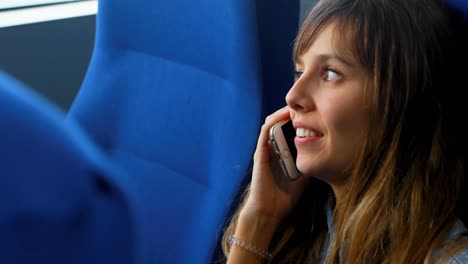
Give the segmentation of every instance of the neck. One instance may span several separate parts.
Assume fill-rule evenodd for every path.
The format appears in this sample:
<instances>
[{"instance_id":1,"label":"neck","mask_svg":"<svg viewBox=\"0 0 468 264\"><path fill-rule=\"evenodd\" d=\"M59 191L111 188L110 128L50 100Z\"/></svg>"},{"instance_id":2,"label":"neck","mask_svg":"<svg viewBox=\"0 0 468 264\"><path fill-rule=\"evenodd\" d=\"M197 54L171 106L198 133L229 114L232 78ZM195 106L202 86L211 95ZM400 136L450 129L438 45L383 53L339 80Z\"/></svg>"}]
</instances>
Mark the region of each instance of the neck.
<instances>
[{"instance_id":1,"label":"neck","mask_svg":"<svg viewBox=\"0 0 468 264\"><path fill-rule=\"evenodd\" d=\"M343 198L344 192L346 185L347 184L343 181L338 181L340 182L328 182L332 189L335 197L335 200L337 204L341 202Z\"/></svg>"}]
</instances>

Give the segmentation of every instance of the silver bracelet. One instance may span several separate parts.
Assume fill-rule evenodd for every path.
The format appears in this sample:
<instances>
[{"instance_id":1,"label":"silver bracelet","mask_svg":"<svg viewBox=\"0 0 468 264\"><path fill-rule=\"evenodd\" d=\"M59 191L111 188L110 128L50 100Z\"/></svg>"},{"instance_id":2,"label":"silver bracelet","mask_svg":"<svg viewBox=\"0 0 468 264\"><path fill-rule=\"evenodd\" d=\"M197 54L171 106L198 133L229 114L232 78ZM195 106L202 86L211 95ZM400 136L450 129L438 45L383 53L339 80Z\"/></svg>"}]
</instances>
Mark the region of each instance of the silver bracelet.
<instances>
[{"instance_id":1,"label":"silver bracelet","mask_svg":"<svg viewBox=\"0 0 468 264\"><path fill-rule=\"evenodd\" d=\"M250 243L245 241L239 240L232 235L229 235L227 239L228 244L231 245L236 245L236 246L246 250L268 261L272 261L273 255L269 252L265 250L263 250Z\"/></svg>"}]
</instances>

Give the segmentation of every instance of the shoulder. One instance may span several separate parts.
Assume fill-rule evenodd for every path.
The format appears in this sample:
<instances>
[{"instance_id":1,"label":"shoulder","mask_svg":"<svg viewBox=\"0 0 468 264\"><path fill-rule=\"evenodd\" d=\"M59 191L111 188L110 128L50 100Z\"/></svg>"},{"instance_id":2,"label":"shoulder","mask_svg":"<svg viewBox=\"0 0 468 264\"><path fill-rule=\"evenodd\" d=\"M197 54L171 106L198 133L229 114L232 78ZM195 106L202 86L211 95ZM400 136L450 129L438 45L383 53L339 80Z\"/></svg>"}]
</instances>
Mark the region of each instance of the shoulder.
<instances>
[{"instance_id":1,"label":"shoulder","mask_svg":"<svg viewBox=\"0 0 468 264\"><path fill-rule=\"evenodd\" d=\"M468 230L460 219L456 219L456 220L453 224L447 236L447 239L451 240L462 239L468 239Z\"/></svg>"},{"instance_id":2,"label":"shoulder","mask_svg":"<svg viewBox=\"0 0 468 264\"><path fill-rule=\"evenodd\" d=\"M450 257L446 263L447 264L468 264L468 249L466 249L459 252L455 255Z\"/></svg>"},{"instance_id":3,"label":"shoulder","mask_svg":"<svg viewBox=\"0 0 468 264\"><path fill-rule=\"evenodd\" d=\"M461 250L457 252L449 258L446 262L446 264L468 264L468 245L468 230L460 220L457 220L454 224L452 228L449 233L448 238L454 242L450 248L445 249L449 252L451 247L455 247L461 246L462 248ZM463 249L463 244L465 244L465 248Z\"/></svg>"}]
</instances>

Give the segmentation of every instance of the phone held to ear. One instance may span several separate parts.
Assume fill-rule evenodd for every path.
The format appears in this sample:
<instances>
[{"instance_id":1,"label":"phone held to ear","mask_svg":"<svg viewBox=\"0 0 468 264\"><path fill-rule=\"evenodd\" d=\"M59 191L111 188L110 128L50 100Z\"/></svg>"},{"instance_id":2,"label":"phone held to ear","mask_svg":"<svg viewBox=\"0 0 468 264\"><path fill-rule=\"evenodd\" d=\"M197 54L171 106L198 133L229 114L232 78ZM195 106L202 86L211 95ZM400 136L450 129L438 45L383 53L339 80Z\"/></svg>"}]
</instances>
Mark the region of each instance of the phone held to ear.
<instances>
[{"instance_id":1,"label":"phone held to ear","mask_svg":"<svg viewBox=\"0 0 468 264\"><path fill-rule=\"evenodd\" d=\"M279 164L282 169L283 173L289 178L293 180L297 178L301 175L296 166L297 151L294 143L294 139L296 135L296 132L292 124L292 120L288 120L275 124L270 130L270 140L274 148Z\"/></svg>"}]
</instances>

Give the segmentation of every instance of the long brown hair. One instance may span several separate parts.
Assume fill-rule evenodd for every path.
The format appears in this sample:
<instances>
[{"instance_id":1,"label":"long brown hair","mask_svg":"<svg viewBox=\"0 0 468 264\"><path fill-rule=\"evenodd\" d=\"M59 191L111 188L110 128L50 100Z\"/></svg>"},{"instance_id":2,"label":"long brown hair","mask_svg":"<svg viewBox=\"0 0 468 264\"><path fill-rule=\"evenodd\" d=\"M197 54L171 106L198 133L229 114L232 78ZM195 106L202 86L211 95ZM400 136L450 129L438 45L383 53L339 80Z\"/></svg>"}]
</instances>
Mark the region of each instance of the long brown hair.
<instances>
[{"instance_id":1,"label":"long brown hair","mask_svg":"<svg viewBox=\"0 0 468 264\"><path fill-rule=\"evenodd\" d=\"M371 109L371 116L365 142L355 161L343 198L335 206L333 218L334 234L327 262L366 263L429 263L435 261L433 252L446 243L448 231L456 218L455 212L464 174L464 155L461 146L459 127L454 127L452 100L458 86L455 74L464 74L460 69L454 69L454 49L464 48L456 38L445 8L431 0L322 0L315 6L302 26L295 43L294 54L296 58L306 52L322 29L332 21L337 23L334 42L337 53L353 56L367 72L367 80L364 85L367 101ZM285 263L316 262L321 259L328 236L325 209L330 188L318 181L304 195L292 214L277 232L269 247L277 253L274 262ZM241 205L226 231L225 236L234 232ZM465 242L450 251L451 254L468 246ZM223 250L228 254L226 243Z\"/></svg>"}]
</instances>

